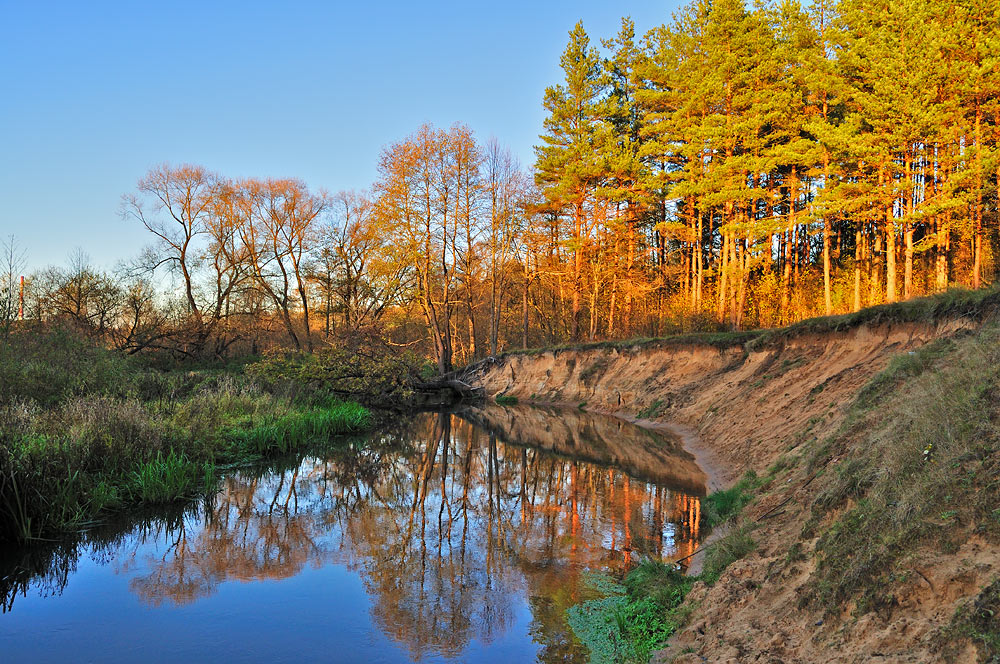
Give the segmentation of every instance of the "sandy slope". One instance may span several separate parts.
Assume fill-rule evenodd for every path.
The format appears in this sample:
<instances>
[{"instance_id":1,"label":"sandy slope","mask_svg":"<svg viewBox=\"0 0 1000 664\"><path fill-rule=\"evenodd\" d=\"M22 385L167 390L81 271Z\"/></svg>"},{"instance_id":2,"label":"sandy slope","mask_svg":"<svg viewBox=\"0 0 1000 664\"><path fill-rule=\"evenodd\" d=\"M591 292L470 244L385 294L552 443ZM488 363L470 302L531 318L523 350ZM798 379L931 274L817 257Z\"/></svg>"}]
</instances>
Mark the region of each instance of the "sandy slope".
<instances>
[{"instance_id":1,"label":"sandy slope","mask_svg":"<svg viewBox=\"0 0 1000 664\"><path fill-rule=\"evenodd\" d=\"M490 396L506 393L526 402L569 403L651 424L665 423L686 436L686 446L708 472L710 489L729 484L749 468L761 473L784 453L835 431L855 394L895 356L967 326L966 322L950 321L933 324L885 324L822 334L805 334L747 353L742 346L720 349L707 346L647 346L630 349L565 350L503 357L481 369L476 378ZM930 662L942 659L932 634L949 621L959 602L973 595L1000 571L1000 554L974 537L954 556L917 555L911 565L916 572L901 592L899 605L888 615L851 616L850 607L840 607L841 619L827 620L815 609L800 609L798 600L814 564L808 554L815 541L799 541L811 500L823 483L799 469L749 508L748 518L760 523L754 538L762 544L755 554L732 565L714 587L696 586L689 598L699 606L687 626L658 657L659 662ZM789 562L788 552L795 543L807 554ZM975 661L975 651L959 652L957 661Z\"/></svg>"}]
</instances>

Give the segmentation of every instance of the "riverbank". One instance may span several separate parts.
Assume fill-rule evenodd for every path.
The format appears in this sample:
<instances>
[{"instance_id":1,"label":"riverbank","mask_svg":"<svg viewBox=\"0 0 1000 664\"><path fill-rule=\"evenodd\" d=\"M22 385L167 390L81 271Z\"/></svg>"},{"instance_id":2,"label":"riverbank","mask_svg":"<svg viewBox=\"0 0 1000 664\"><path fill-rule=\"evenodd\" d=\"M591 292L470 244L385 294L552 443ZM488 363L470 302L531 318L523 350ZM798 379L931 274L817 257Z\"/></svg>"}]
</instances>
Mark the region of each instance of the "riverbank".
<instances>
[{"instance_id":1,"label":"riverbank","mask_svg":"<svg viewBox=\"0 0 1000 664\"><path fill-rule=\"evenodd\" d=\"M479 380L489 394L574 404L643 421L676 423L694 433L726 487L750 470L763 480L752 487L752 498L727 529L743 541L738 555L713 584L694 582L681 605L686 616L658 661L695 662L708 661L861 662L879 654L887 661L987 661L998 653L997 596L1000 486L997 482L999 353L995 293L958 293L871 310L855 316L809 321L789 329L747 335L736 340L684 338L586 346L504 356L480 371Z\"/></svg>"},{"instance_id":2,"label":"riverbank","mask_svg":"<svg viewBox=\"0 0 1000 664\"><path fill-rule=\"evenodd\" d=\"M8 339L0 349L0 543L26 543L90 525L110 512L146 505L186 500L214 491L222 468L288 452L338 435L368 429L374 417L367 408L319 390L281 389L241 370L157 371L65 331L55 330Z\"/></svg>"}]
</instances>

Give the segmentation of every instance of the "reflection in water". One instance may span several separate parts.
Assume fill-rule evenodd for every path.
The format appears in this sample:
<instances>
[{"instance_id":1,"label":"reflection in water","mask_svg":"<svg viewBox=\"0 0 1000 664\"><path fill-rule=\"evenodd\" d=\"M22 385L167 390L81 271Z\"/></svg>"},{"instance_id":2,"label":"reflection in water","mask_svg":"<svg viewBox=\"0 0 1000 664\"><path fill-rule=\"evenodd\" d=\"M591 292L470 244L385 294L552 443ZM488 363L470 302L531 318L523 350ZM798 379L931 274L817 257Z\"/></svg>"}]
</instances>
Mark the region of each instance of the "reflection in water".
<instances>
[{"instance_id":1,"label":"reflection in water","mask_svg":"<svg viewBox=\"0 0 1000 664\"><path fill-rule=\"evenodd\" d=\"M306 569L337 565L359 576L368 597L371 622L402 649L403 659L460 658L474 642L489 660L489 645L510 633L527 611L529 627L520 638L534 644L538 662L586 660L565 623L565 609L585 598L580 574L589 569L621 571L642 557L680 558L694 551L704 475L673 441L615 420L571 411L491 408L454 415L434 414L417 417L402 433L386 433L328 454L229 477L213 501L185 514L146 520L107 535L92 533L85 542L52 551L34 582L23 572L5 577L5 609L10 610L14 592L30 586L53 589L73 579L74 548L100 558L146 606L173 611L213 595L225 581L249 583L294 578ZM611 462L651 481L641 480L595 461ZM337 601L337 588L330 588L330 601ZM658 477L686 490L670 489Z\"/></svg>"}]
</instances>

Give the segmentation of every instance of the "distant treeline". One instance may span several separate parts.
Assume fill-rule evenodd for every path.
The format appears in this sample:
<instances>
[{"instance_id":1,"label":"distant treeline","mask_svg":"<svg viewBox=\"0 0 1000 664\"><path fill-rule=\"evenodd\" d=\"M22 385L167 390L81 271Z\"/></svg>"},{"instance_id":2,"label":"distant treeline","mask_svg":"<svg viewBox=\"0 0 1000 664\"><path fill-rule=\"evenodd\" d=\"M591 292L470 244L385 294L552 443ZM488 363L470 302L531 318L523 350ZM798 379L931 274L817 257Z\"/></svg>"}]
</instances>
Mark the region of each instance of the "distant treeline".
<instances>
[{"instance_id":1,"label":"distant treeline","mask_svg":"<svg viewBox=\"0 0 1000 664\"><path fill-rule=\"evenodd\" d=\"M772 326L961 286L979 288L994 279L1000 185L1000 3L983 0L857 0L766 3L748 9L741 0L694 1L667 23L639 38L626 18L618 35L593 48L581 24L573 29L561 61L566 80L544 91L547 116L533 171L526 172L499 142L479 140L462 124L445 129L426 126L383 150L372 191L326 195L295 180L233 180L193 166L154 168L123 201L123 216L148 228L155 243L113 277L96 271L79 255L69 268L40 271L28 279L26 316L35 320L69 319L129 352L161 351L182 358L257 353L276 346L308 351L334 337L364 334L434 357L440 370L511 347L544 345L567 340L659 335L678 330ZM4 321L14 318L18 251L6 251ZM179 287L162 293L151 275L167 267Z\"/></svg>"}]
</instances>

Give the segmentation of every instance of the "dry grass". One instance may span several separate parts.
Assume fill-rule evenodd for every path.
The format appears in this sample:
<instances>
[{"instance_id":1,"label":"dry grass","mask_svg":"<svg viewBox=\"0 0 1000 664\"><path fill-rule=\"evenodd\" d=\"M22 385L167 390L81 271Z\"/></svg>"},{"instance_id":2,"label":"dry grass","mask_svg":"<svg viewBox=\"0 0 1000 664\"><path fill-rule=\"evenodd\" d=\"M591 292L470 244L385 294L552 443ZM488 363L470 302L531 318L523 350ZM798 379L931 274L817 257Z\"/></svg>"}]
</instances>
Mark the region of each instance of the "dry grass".
<instances>
[{"instance_id":1,"label":"dry grass","mask_svg":"<svg viewBox=\"0 0 1000 664\"><path fill-rule=\"evenodd\" d=\"M816 518L837 509L839 514L817 545L818 567L809 601L818 606L835 607L853 600L859 612L887 609L895 604L898 582L910 574L905 560L916 550L929 544L947 555L974 533L1000 542L1000 427L996 426L1000 408L1000 330L991 324L976 334L951 343L932 345L891 364L863 393L855 407L854 433L839 440L832 453L842 457L813 506Z\"/></svg>"}]
</instances>

